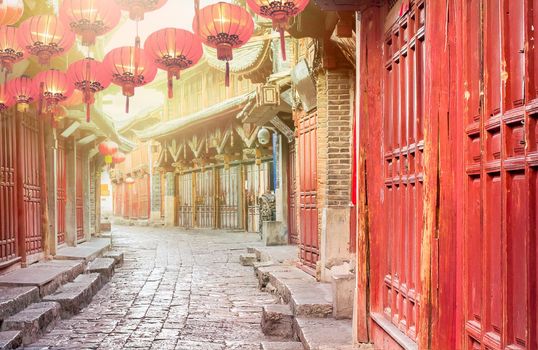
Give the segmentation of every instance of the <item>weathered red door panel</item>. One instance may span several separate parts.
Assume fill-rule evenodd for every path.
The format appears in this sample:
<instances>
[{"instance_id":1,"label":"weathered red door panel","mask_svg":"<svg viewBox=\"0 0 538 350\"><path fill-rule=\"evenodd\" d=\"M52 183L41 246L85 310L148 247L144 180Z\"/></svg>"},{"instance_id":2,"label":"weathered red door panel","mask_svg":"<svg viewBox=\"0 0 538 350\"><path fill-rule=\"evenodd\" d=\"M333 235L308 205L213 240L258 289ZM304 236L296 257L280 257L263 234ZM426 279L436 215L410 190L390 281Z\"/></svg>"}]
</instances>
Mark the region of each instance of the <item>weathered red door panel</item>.
<instances>
[{"instance_id":1,"label":"weathered red door panel","mask_svg":"<svg viewBox=\"0 0 538 350\"><path fill-rule=\"evenodd\" d=\"M149 184L149 176L146 174L144 174L143 177L138 179L137 183L138 189L137 188L138 196L138 218L146 220L149 219L150 207Z\"/></svg>"},{"instance_id":2,"label":"weathered red door panel","mask_svg":"<svg viewBox=\"0 0 538 350\"><path fill-rule=\"evenodd\" d=\"M57 215L57 244L59 245L65 243L66 229L66 212L67 192L66 169L66 154L65 141L62 139L58 140L57 159L57 201L56 205Z\"/></svg>"},{"instance_id":3,"label":"weathered red door panel","mask_svg":"<svg viewBox=\"0 0 538 350\"><path fill-rule=\"evenodd\" d=\"M40 142L39 133L39 121L35 116L28 114L20 116L22 118L21 139L25 142L21 142L22 148L19 153L23 160L23 167L22 171L23 175L23 201L25 222L25 247L27 256L42 252L42 236L41 213L41 196L40 177L41 169L39 163L39 146Z\"/></svg>"},{"instance_id":4,"label":"weathered red door panel","mask_svg":"<svg viewBox=\"0 0 538 350\"><path fill-rule=\"evenodd\" d=\"M18 255L18 241L17 210L16 179L15 173L17 164L15 148L16 146L16 134L15 115L11 113L2 113L0 116L0 267L5 264L8 264L16 259Z\"/></svg>"},{"instance_id":5,"label":"weathered red door panel","mask_svg":"<svg viewBox=\"0 0 538 350\"><path fill-rule=\"evenodd\" d=\"M85 236L84 229L84 181L83 183L85 169L83 159L81 155L77 152L76 161L76 220L76 224L77 240L83 240Z\"/></svg>"},{"instance_id":6,"label":"weathered red door panel","mask_svg":"<svg viewBox=\"0 0 538 350\"><path fill-rule=\"evenodd\" d=\"M319 259L318 215L317 200L317 113L315 112L303 116L300 121L299 134L299 138L300 176L300 234L301 238L300 247L300 255L301 263L306 267L312 269L316 269L316 264Z\"/></svg>"},{"instance_id":7,"label":"weathered red door panel","mask_svg":"<svg viewBox=\"0 0 538 350\"><path fill-rule=\"evenodd\" d=\"M297 223L297 186L296 157L296 153L295 144L290 144L290 147L288 161L288 226L289 244L299 244L299 239Z\"/></svg>"}]
</instances>

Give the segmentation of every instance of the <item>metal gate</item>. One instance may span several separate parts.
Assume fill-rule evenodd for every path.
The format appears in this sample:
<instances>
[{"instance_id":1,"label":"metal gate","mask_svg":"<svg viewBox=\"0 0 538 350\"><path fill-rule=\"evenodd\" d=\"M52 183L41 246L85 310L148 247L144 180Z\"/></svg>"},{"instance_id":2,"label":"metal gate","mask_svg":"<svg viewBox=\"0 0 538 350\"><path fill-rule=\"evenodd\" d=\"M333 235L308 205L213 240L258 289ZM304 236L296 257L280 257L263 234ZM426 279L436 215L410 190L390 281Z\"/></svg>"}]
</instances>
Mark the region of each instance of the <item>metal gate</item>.
<instances>
[{"instance_id":1,"label":"metal gate","mask_svg":"<svg viewBox=\"0 0 538 350\"><path fill-rule=\"evenodd\" d=\"M192 228L193 226L193 173L187 173L178 176L178 226L185 228Z\"/></svg>"},{"instance_id":2,"label":"metal gate","mask_svg":"<svg viewBox=\"0 0 538 350\"><path fill-rule=\"evenodd\" d=\"M15 115L11 113L2 113L0 116L0 267L17 258L18 254L17 239L17 200L15 182L16 156L15 151L16 132Z\"/></svg>"},{"instance_id":3,"label":"metal gate","mask_svg":"<svg viewBox=\"0 0 538 350\"><path fill-rule=\"evenodd\" d=\"M84 239L84 193L84 164L82 156L77 152L76 161L76 224L77 240L79 241Z\"/></svg>"},{"instance_id":4,"label":"metal gate","mask_svg":"<svg viewBox=\"0 0 538 350\"><path fill-rule=\"evenodd\" d=\"M195 211L196 215L196 227L205 228L211 228L215 227L215 188L214 169L207 169L204 171L193 173L195 181L196 193L195 205L196 205Z\"/></svg>"},{"instance_id":5,"label":"metal gate","mask_svg":"<svg viewBox=\"0 0 538 350\"><path fill-rule=\"evenodd\" d=\"M297 204L296 202L297 198L296 193L297 189L296 168L296 157L295 144L290 144L289 154L288 161L288 226L289 244L299 244L299 236L297 230L297 213L296 208Z\"/></svg>"},{"instance_id":6,"label":"metal gate","mask_svg":"<svg viewBox=\"0 0 538 350\"><path fill-rule=\"evenodd\" d=\"M227 169L225 168L218 168L219 176L218 203L219 215L219 228L226 229L238 229L242 228L241 201L241 166L232 166Z\"/></svg>"},{"instance_id":7,"label":"metal gate","mask_svg":"<svg viewBox=\"0 0 538 350\"><path fill-rule=\"evenodd\" d=\"M270 191L270 163L265 162L259 165L253 163L246 165L247 209L248 207L247 228L248 232L260 232L260 196Z\"/></svg>"},{"instance_id":8,"label":"metal gate","mask_svg":"<svg viewBox=\"0 0 538 350\"><path fill-rule=\"evenodd\" d=\"M57 201L56 205L57 213L57 244L59 245L65 243L66 231L66 211L67 193L66 170L66 148L64 139L58 139L57 160Z\"/></svg>"},{"instance_id":9,"label":"metal gate","mask_svg":"<svg viewBox=\"0 0 538 350\"><path fill-rule=\"evenodd\" d=\"M299 146L298 150L299 154L300 192L300 234L301 238L300 245L300 260L303 265L315 270L316 263L319 259L318 216L317 199L317 112L301 116L299 130Z\"/></svg>"},{"instance_id":10,"label":"metal gate","mask_svg":"<svg viewBox=\"0 0 538 350\"><path fill-rule=\"evenodd\" d=\"M142 178L138 179L138 218L143 220L149 219L150 207L150 202L149 185L150 187L149 178L149 174L144 174Z\"/></svg>"},{"instance_id":11,"label":"metal gate","mask_svg":"<svg viewBox=\"0 0 538 350\"><path fill-rule=\"evenodd\" d=\"M538 52L534 44L538 22L538 1L506 1L494 0L482 2L474 0L465 2L467 40L465 44L466 75L470 83L464 123L465 137L465 156L464 248L464 287L463 296L465 331L465 349L538 349L537 306L537 270L538 164ZM483 11L483 15L476 19L474 11Z\"/></svg>"},{"instance_id":12,"label":"metal gate","mask_svg":"<svg viewBox=\"0 0 538 350\"><path fill-rule=\"evenodd\" d=\"M42 252L41 202L41 198L40 175L42 170L39 163L39 156L40 152L39 147L40 143L39 130L39 121L34 115L24 114L22 117L21 138L24 141L20 143L22 147L20 154L23 164L23 206L25 222L25 248L27 256Z\"/></svg>"}]
</instances>

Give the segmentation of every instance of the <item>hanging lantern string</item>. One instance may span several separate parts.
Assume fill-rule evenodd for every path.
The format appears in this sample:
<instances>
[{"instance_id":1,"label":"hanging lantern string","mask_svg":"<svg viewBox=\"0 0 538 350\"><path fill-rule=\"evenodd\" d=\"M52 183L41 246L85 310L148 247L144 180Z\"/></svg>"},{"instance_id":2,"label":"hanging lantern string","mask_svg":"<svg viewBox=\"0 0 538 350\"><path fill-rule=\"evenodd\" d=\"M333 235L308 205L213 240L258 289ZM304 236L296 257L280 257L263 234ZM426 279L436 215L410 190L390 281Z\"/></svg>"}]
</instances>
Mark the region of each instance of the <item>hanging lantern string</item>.
<instances>
[{"instance_id":1,"label":"hanging lantern string","mask_svg":"<svg viewBox=\"0 0 538 350\"><path fill-rule=\"evenodd\" d=\"M199 32L200 28L200 18L199 14L200 4L200 0L194 0L195 11L196 21L196 32Z\"/></svg>"},{"instance_id":2,"label":"hanging lantern string","mask_svg":"<svg viewBox=\"0 0 538 350\"><path fill-rule=\"evenodd\" d=\"M285 61L287 60L286 49L285 32L284 28L279 28L280 36L281 52L283 61Z\"/></svg>"}]
</instances>

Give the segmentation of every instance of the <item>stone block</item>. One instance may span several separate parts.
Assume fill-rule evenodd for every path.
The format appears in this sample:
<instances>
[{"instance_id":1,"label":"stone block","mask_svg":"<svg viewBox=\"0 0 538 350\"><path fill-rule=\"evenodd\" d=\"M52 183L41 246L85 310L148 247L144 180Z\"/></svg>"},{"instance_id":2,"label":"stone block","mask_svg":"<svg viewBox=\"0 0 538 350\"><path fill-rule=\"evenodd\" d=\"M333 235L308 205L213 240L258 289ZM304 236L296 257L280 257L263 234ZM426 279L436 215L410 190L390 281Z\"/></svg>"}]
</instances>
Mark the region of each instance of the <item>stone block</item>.
<instances>
[{"instance_id":1,"label":"stone block","mask_svg":"<svg viewBox=\"0 0 538 350\"><path fill-rule=\"evenodd\" d=\"M295 316L298 317L323 318L331 316L333 312L332 290L330 284L320 283L309 284L301 283L302 284L289 285L291 296L291 305Z\"/></svg>"},{"instance_id":2,"label":"stone block","mask_svg":"<svg viewBox=\"0 0 538 350\"><path fill-rule=\"evenodd\" d=\"M355 275L348 271L344 271L338 272L333 269L331 286L332 284L333 300L333 317L336 319L351 319L353 315L355 279Z\"/></svg>"},{"instance_id":3,"label":"stone block","mask_svg":"<svg viewBox=\"0 0 538 350\"><path fill-rule=\"evenodd\" d=\"M270 304L263 306L261 326L264 334L270 336L274 336L285 339L291 339L293 336L293 314L289 305L285 304Z\"/></svg>"},{"instance_id":4,"label":"stone block","mask_svg":"<svg viewBox=\"0 0 538 350\"><path fill-rule=\"evenodd\" d=\"M113 258L117 267L119 267L123 265L124 259L124 253L120 251L116 251L112 250L105 253L103 255L104 258Z\"/></svg>"},{"instance_id":5,"label":"stone block","mask_svg":"<svg viewBox=\"0 0 538 350\"><path fill-rule=\"evenodd\" d=\"M0 350L6 350L17 349L21 347L22 345L22 332L20 331L2 331L4 332L0 332Z\"/></svg>"},{"instance_id":6,"label":"stone block","mask_svg":"<svg viewBox=\"0 0 538 350\"><path fill-rule=\"evenodd\" d=\"M263 350L304 350L304 345L300 342L262 342L261 345L260 349Z\"/></svg>"},{"instance_id":7,"label":"stone block","mask_svg":"<svg viewBox=\"0 0 538 350\"><path fill-rule=\"evenodd\" d=\"M256 261L257 263L257 258L256 254L252 254L246 253L248 254L241 254L240 257L240 261L241 265L246 266L253 266Z\"/></svg>"},{"instance_id":8,"label":"stone block","mask_svg":"<svg viewBox=\"0 0 538 350\"><path fill-rule=\"evenodd\" d=\"M51 330L56 324L60 317L60 305L55 302L39 302L31 305L22 311L4 320L2 327L2 331L22 331L22 340L24 345L32 344L44 333Z\"/></svg>"},{"instance_id":9,"label":"stone block","mask_svg":"<svg viewBox=\"0 0 538 350\"><path fill-rule=\"evenodd\" d=\"M101 274L105 281L109 281L114 273L115 260L112 258L97 258L91 262L86 270L90 273L97 273Z\"/></svg>"},{"instance_id":10,"label":"stone block","mask_svg":"<svg viewBox=\"0 0 538 350\"><path fill-rule=\"evenodd\" d=\"M262 238L264 243L268 246L287 245L288 243L288 234L286 229L283 223L279 221L264 221L262 227Z\"/></svg>"},{"instance_id":11,"label":"stone block","mask_svg":"<svg viewBox=\"0 0 538 350\"><path fill-rule=\"evenodd\" d=\"M17 313L25 308L32 303L36 302L40 299L39 290L37 287L0 287L0 325L1 321Z\"/></svg>"},{"instance_id":12,"label":"stone block","mask_svg":"<svg viewBox=\"0 0 538 350\"><path fill-rule=\"evenodd\" d=\"M55 293L44 298L44 301L53 301L58 302L61 306L61 314L63 318L68 317L77 313L83 308L89 304L94 295L95 295L102 285L102 278L100 274L91 273L79 276L72 282L66 284L60 288Z\"/></svg>"},{"instance_id":13,"label":"stone block","mask_svg":"<svg viewBox=\"0 0 538 350\"><path fill-rule=\"evenodd\" d=\"M318 350L323 349L327 350L344 349L351 347L353 343L352 328L352 322L349 320L337 320L329 318L296 318L294 320L294 329L297 335L303 344L306 350Z\"/></svg>"}]
</instances>

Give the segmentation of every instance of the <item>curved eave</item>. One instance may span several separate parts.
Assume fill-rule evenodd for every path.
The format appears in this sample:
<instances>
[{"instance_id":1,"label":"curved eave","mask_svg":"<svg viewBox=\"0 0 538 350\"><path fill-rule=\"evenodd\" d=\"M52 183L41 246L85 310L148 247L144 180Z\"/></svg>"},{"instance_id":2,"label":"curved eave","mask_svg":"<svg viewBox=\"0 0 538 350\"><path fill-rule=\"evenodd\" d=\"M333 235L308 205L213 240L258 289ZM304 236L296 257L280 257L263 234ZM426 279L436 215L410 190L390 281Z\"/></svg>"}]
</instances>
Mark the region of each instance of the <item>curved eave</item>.
<instances>
[{"instance_id":1,"label":"curved eave","mask_svg":"<svg viewBox=\"0 0 538 350\"><path fill-rule=\"evenodd\" d=\"M172 120L160 123L146 130L134 131L135 135L141 140L144 141L152 139L162 139L208 122L223 118L238 113L244 108L246 104L255 99L255 92L250 92L250 93L238 96L198 112Z\"/></svg>"},{"instance_id":2,"label":"curved eave","mask_svg":"<svg viewBox=\"0 0 538 350\"><path fill-rule=\"evenodd\" d=\"M257 70L266 63L266 61L271 59L270 49L271 51L271 40L263 40L246 43L243 47L234 50L234 59L230 63L230 73L235 74L242 75L251 73ZM205 58L210 66L223 72L226 70L226 65L224 61L218 60L215 49L204 47Z\"/></svg>"}]
</instances>

